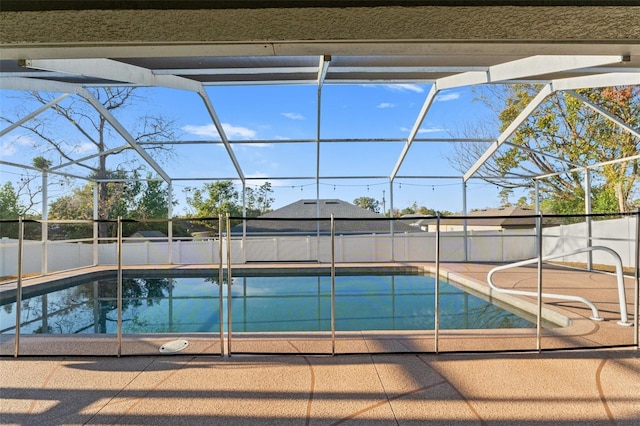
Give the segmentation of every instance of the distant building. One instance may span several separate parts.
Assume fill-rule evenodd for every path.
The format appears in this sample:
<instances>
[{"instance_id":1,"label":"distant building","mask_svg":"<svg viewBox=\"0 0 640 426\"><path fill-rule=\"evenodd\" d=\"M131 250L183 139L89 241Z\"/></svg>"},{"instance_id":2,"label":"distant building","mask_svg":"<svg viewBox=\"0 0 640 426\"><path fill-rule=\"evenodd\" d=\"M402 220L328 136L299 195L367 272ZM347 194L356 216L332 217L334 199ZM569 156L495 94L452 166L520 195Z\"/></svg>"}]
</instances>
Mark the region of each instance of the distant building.
<instances>
[{"instance_id":1,"label":"distant building","mask_svg":"<svg viewBox=\"0 0 640 426\"><path fill-rule=\"evenodd\" d=\"M167 242L167 235L160 231L148 230L143 230L141 231L137 231L128 238L135 239L139 239L152 241L157 242Z\"/></svg>"},{"instance_id":2,"label":"distant building","mask_svg":"<svg viewBox=\"0 0 640 426\"><path fill-rule=\"evenodd\" d=\"M467 230L471 231L531 229L536 227L536 222L535 211L529 209L518 207L506 207L502 208L485 209L473 211L467 214ZM417 227L424 231L435 232L437 218L422 218L418 217L404 216L403 221L413 227ZM464 230L464 219L461 217L442 217L440 220L440 228L441 232L455 232Z\"/></svg>"},{"instance_id":3,"label":"distant building","mask_svg":"<svg viewBox=\"0 0 640 426\"><path fill-rule=\"evenodd\" d=\"M330 234L330 218L333 213L335 220L335 234L357 234L390 233L390 223L388 218L382 215L338 199L303 199L263 215L257 218L247 219L246 224L246 235L277 235L288 234L303 235ZM416 228L395 220L393 226L394 232L416 232ZM243 231L243 224L238 224L231 228L232 235L241 235Z\"/></svg>"}]
</instances>

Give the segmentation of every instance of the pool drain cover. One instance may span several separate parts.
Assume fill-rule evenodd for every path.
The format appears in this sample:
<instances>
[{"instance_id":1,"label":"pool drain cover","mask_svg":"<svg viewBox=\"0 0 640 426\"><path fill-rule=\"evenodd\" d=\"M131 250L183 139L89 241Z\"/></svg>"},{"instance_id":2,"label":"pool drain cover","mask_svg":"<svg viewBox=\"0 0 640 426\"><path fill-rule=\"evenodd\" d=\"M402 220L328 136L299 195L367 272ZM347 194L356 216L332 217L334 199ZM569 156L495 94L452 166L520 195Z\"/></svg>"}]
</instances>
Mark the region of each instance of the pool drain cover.
<instances>
[{"instance_id":1,"label":"pool drain cover","mask_svg":"<svg viewBox=\"0 0 640 426\"><path fill-rule=\"evenodd\" d=\"M159 351L162 353L176 353L181 351L187 347L189 346L189 342L185 340L175 340L170 342L166 343L160 347Z\"/></svg>"}]
</instances>

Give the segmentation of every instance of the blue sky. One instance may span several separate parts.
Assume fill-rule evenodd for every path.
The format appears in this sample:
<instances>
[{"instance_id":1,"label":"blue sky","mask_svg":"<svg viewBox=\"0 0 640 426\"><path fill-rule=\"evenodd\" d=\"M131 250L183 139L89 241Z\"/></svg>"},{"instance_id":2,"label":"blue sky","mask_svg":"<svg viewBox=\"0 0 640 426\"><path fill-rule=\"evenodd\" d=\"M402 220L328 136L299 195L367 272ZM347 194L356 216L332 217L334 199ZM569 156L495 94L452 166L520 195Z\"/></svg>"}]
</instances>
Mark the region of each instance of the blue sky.
<instances>
[{"instance_id":1,"label":"blue sky","mask_svg":"<svg viewBox=\"0 0 640 426\"><path fill-rule=\"evenodd\" d=\"M276 140L315 139L317 118L317 86L293 85L289 86L270 86L208 87L207 92L230 140ZM323 87L320 136L324 139L375 138L407 138L428 93L429 85L328 85ZM259 185L269 180L273 188L276 208L303 198L316 198L315 180L285 179L291 177L316 176L316 143L255 143L234 146L234 152L246 176L258 179L248 181L248 185ZM168 89L149 88L137 90L142 100L134 107L118 113L117 118L129 129L136 129L142 115L161 115L173 121L182 141L219 139L206 108L197 94ZM390 176L403 147L403 142L377 143L324 143L320 151L320 174L324 176ZM462 136L464 129L484 123L495 123L495 115L480 102L474 102L475 95L470 88L457 88L438 95L420 129L418 138L448 138L453 135ZM153 155L172 177L191 178L203 177L216 178L237 176L223 145L177 145L170 157ZM462 184L460 179L398 179L394 185L394 208L402 208L415 203L439 210L462 211ZM446 159L451 151L451 143L414 143L397 175L459 176ZM349 202L358 197L373 197L382 203L383 193L389 209L390 189L387 179L328 179L322 181L319 189L321 198L339 198ZM4 161L29 164L32 157L43 154L59 165L61 160L46 150L22 129L17 129L0 138L0 155ZM473 179L468 185L468 208L494 207L499 204L497 187ZM72 149L74 158L81 158L94 152L83 136L68 126L57 123L54 128L60 140ZM16 101L14 91L0 91L0 107L2 115L12 115L17 108L24 108L23 115L36 108ZM181 203L174 213L179 215L185 212L183 188L203 185L201 181L180 181L174 183L174 193ZM21 170L1 165L0 181L20 179ZM67 188L50 188L50 198L65 193ZM109 142L110 147L121 146L125 142L116 135ZM111 168L125 160L122 155L110 163ZM41 114L44 119L54 117L54 112ZM82 173L80 168L68 168L67 172ZM137 162L130 152L126 158Z\"/></svg>"}]
</instances>

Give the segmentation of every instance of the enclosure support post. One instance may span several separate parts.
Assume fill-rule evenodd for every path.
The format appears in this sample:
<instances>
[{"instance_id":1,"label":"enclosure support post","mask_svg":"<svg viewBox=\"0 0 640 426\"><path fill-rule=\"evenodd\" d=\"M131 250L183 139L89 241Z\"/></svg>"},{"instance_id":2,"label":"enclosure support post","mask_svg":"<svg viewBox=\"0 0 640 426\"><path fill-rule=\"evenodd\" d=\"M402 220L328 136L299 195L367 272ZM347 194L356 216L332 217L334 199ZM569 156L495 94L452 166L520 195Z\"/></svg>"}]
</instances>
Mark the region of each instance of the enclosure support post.
<instances>
[{"instance_id":1,"label":"enclosure support post","mask_svg":"<svg viewBox=\"0 0 640 426\"><path fill-rule=\"evenodd\" d=\"M636 345L636 349L640 349L639 344L639 332L640 310L639 306L640 302L640 293L639 289L640 285L640 206L636 213L636 224L635 247L635 274L634 297L634 328L635 326L634 335L634 344Z\"/></svg>"},{"instance_id":2,"label":"enclosure support post","mask_svg":"<svg viewBox=\"0 0 640 426\"><path fill-rule=\"evenodd\" d=\"M393 183L393 179L390 179L390 197L389 195L390 200L389 221L390 226L391 248L391 262L395 261L394 238L394 223L393 219L394 215L394 200Z\"/></svg>"},{"instance_id":3,"label":"enclosure support post","mask_svg":"<svg viewBox=\"0 0 640 426\"><path fill-rule=\"evenodd\" d=\"M540 214L540 191L539 182L538 180L534 180L534 193L535 201L534 199L535 210L535 214L538 215ZM534 248L535 252L535 253L539 253L538 242L537 237L536 240Z\"/></svg>"},{"instance_id":4,"label":"enclosure support post","mask_svg":"<svg viewBox=\"0 0 640 426\"><path fill-rule=\"evenodd\" d=\"M122 261L122 217L117 217L117 356L120 357L122 352L122 304L123 290Z\"/></svg>"},{"instance_id":5,"label":"enclosure support post","mask_svg":"<svg viewBox=\"0 0 640 426\"><path fill-rule=\"evenodd\" d=\"M539 353L542 350L541 343L542 305L542 264L543 266L542 258L542 227L543 223L542 214L540 213L537 217L537 222L536 226L537 230L537 254L538 258L537 267L537 289L538 295L537 304L536 327L536 349Z\"/></svg>"},{"instance_id":6,"label":"enclosure support post","mask_svg":"<svg viewBox=\"0 0 640 426\"><path fill-rule=\"evenodd\" d=\"M98 221L99 217L98 206L98 182L94 182L93 187L93 221L94 219L93 228L93 265L97 266L99 262L98 240L99 236L99 225Z\"/></svg>"},{"instance_id":7,"label":"enclosure support post","mask_svg":"<svg viewBox=\"0 0 640 426\"><path fill-rule=\"evenodd\" d=\"M16 318L14 350L14 356L16 359L19 355L20 339L21 312L22 290L23 260L24 221L23 223L24 218L21 216L18 221L18 253L17 278L16 301Z\"/></svg>"},{"instance_id":8,"label":"enclosure support post","mask_svg":"<svg viewBox=\"0 0 640 426\"><path fill-rule=\"evenodd\" d=\"M247 223L246 218L247 214L246 205L246 190L247 190L245 180L242 183L242 215L243 219L242 226L242 263L246 263L247 259L246 252L246 227Z\"/></svg>"},{"instance_id":9,"label":"enclosure support post","mask_svg":"<svg viewBox=\"0 0 640 426\"><path fill-rule=\"evenodd\" d=\"M224 346L224 319L223 288L223 282L224 278L223 269L223 250L222 227L222 215L218 215L218 234L219 248L218 246L219 254L218 271L219 303L219 329L220 349L220 353L223 357L225 353Z\"/></svg>"},{"instance_id":10,"label":"enclosure support post","mask_svg":"<svg viewBox=\"0 0 640 426\"><path fill-rule=\"evenodd\" d=\"M167 225L168 241L168 263L173 265L173 223L172 219L173 215L173 186L171 180L168 183L168 200L167 211L168 221Z\"/></svg>"},{"instance_id":11,"label":"enclosure support post","mask_svg":"<svg viewBox=\"0 0 640 426\"><path fill-rule=\"evenodd\" d=\"M231 260L232 260L231 251L230 218L229 212L226 215L226 247L227 269L227 352L228 356L232 356L232 271Z\"/></svg>"},{"instance_id":12,"label":"enclosure support post","mask_svg":"<svg viewBox=\"0 0 640 426\"><path fill-rule=\"evenodd\" d=\"M48 173L45 171L43 171L42 176L42 213L41 217L42 221L41 226L42 253L41 262L41 272L43 275L48 273L48 222L47 224L48 216Z\"/></svg>"},{"instance_id":13,"label":"enclosure support post","mask_svg":"<svg viewBox=\"0 0 640 426\"><path fill-rule=\"evenodd\" d=\"M335 229L334 214L331 214L330 230L331 240L331 325L332 355L335 355L335 288Z\"/></svg>"},{"instance_id":14,"label":"enclosure support post","mask_svg":"<svg viewBox=\"0 0 640 426\"><path fill-rule=\"evenodd\" d=\"M463 213L464 217L463 222L463 236L464 234L463 241L464 246L463 255L464 261L467 262L468 260L468 248L467 219L467 185L465 180L463 178L463 188L462 186L463 194L463 200L462 198L463 206Z\"/></svg>"},{"instance_id":15,"label":"enclosure support post","mask_svg":"<svg viewBox=\"0 0 640 426\"><path fill-rule=\"evenodd\" d=\"M586 225L587 241L587 247L592 247L592 220L590 216L592 212L591 201L591 186L590 171L586 167L584 171L585 175L584 180L585 202ZM593 268L593 257L592 252L587 252L587 270L592 272Z\"/></svg>"},{"instance_id":16,"label":"enclosure support post","mask_svg":"<svg viewBox=\"0 0 640 426\"><path fill-rule=\"evenodd\" d=\"M436 221L436 246L435 250L436 254L436 261L435 284L435 302L434 307L435 311L434 328L434 350L436 354L439 353L439 326L440 328L439 320L440 316L439 315L439 287L440 265L440 213L438 211Z\"/></svg>"}]
</instances>

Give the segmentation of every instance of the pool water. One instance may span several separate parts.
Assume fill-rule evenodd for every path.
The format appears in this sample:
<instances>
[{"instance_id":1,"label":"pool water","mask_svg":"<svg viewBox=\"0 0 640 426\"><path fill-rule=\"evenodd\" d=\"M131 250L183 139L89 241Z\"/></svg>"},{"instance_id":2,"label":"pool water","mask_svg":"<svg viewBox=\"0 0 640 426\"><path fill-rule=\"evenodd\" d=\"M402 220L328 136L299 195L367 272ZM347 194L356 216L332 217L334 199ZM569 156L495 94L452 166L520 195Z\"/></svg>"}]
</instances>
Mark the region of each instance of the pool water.
<instances>
[{"instance_id":1,"label":"pool water","mask_svg":"<svg viewBox=\"0 0 640 426\"><path fill-rule=\"evenodd\" d=\"M426 275L352 275L335 277L335 326L337 331L376 330L434 330L435 304L435 279ZM234 277L232 283L232 331L237 332L331 331L331 280L329 276L265 276L259 277ZM218 332L220 313L219 289L217 278L127 278L123 280L123 333ZM117 333L117 280L107 279L76 285L26 299L22 301L21 333L35 334ZM441 281L440 286L440 329L454 329L531 328L536 324ZM0 312L0 333L10 334L15 332L15 303L2 305ZM227 285L223 282L223 327L227 329Z\"/></svg>"}]
</instances>

